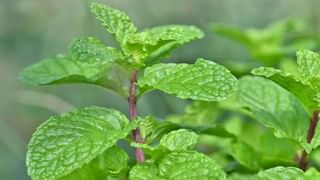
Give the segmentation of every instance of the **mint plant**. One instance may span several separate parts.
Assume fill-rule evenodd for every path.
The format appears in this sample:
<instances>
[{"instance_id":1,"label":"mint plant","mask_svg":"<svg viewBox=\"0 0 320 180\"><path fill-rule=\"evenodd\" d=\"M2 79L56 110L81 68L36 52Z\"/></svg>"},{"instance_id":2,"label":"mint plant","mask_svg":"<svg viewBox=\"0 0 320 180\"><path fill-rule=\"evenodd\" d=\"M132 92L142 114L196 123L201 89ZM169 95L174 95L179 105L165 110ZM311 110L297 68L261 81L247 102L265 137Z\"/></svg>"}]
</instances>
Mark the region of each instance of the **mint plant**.
<instances>
[{"instance_id":1,"label":"mint plant","mask_svg":"<svg viewBox=\"0 0 320 180\"><path fill-rule=\"evenodd\" d=\"M302 49L297 52L297 62L299 70L298 75L293 75L287 72L282 71L271 67L262 67L253 69L252 74L265 77L273 81L281 86L288 91L300 101L301 107L295 109L300 115L297 114L297 122L290 125L290 127L281 123L278 127L276 127L270 123L270 127L274 127L281 132L282 135L287 136L299 142L304 148L300 162L300 168L304 170L306 169L307 161L307 154L320 145L319 140L320 126L317 126L319 118L319 74L318 70L320 66L320 54L304 49Z\"/></svg>"},{"instance_id":2,"label":"mint plant","mask_svg":"<svg viewBox=\"0 0 320 180\"><path fill-rule=\"evenodd\" d=\"M237 88L237 80L226 68L211 61L200 58L193 64L160 63L162 59L168 57L171 51L184 44L203 37L202 31L193 26L175 25L161 26L139 31L126 14L119 10L101 4L91 3L91 10L96 17L109 33L113 34L121 49L105 46L103 42L93 37L82 37L70 42L69 51L66 55L59 55L44 60L27 68L21 73L20 78L24 82L35 85L48 85L74 83L84 83L96 85L111 91L121 96L128 101L129 111L129 117L114 109L94 106L76 109L57 116L51 117L36 130L32 137L28 146L27 159L28 174L34 179L106 179L114 178L138 180L145 179L226 179L226 174L214 160L207 156L194 150L200 134L234 136L218 127L198 127L200 128L167 125L159 122L150 116L146 117L138 117L137 100L147 92L153 90L158 90L175 95L180 98L211 102L224 100L235 92ZM135 158L137 163L132 166L127 163L130 157L127 152L117 145L118 140L127 140L135 150Z\"/></svg>"},{"instance_id":3,"label":"mint plant","mask_svg":"<svg viewBox=\"0 0 320 180\"><path fill-rule=\"evenodd\" d=\"M251 28L243 29L234 26L222 24L214 24L212 28L213 32L219 35L227 38L241 45L247 49L250 55L254 60L259 62L264 65L275 65L283 63L282 61L286 62L285 67L291 61L291 57L298 49L302 47L312 49L319 47L319 41L317 36L311 33L306 29L306 25L304 22L297 20L283 20L278 22L272 23L264 28Z\"/></svg>"}]
</instances>

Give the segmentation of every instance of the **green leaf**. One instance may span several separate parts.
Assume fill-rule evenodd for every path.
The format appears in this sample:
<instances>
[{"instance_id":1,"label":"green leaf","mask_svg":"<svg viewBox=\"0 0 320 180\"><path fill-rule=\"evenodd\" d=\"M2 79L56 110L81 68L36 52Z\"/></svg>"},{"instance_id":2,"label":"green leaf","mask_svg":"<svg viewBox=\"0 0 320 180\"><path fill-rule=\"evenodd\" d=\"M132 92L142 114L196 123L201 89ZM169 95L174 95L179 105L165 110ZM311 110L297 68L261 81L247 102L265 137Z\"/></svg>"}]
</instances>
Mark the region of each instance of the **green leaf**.
<instances>
[{"instance_id":1,"label":"green leaf","mask_svg":"<svg viewBox=\"0 0 320 180\"><path fill-rule=\"evenodd\" d=\"M297 61L300 72L302 76L302 80L310 84L315 88L317 89L318 96L319 98L320 84L320 71L319 73L320 65L320 54L304 49L302 49L297 52Z\"/></svg>"},{"instance_id":2,"label":"green leaf","mask_svg":"<svg viewBox=\"0 0 320 180\"><path fill-rule=\"evenodd\" d=\"M226 175L219 165L212 159L208 157L203 154L193 151L183 151L181 152L173 152L165 156L159 163L159 172L160 176L166 179L184 180L187 179L192 180L213 179L222 180L226 179Z\"/></svg>"},{"instance_id":3,"label":"green leaf","mask_svg":"<svg viewBox=\"0 0 320 180\"><path fill-rule=\"evenodd\" d=\"M187 125L194 126L213 124L220 114L222 112L218 111L218 106L216 103L201 101L193 101L192 103L187 106L185 110L185 114L183 115L182 122Z\"/></svg>"},{"instance_id":4,"label":"green leaf","mask_svg":"<svg viewBox=\"0 0 320 180\"><path fill-rule=\"evenodd\" d=\"M121 113L115 110L98 107L88 107L74 110L61 115L52 117L38 128L36 132L33 135L28 147L27 158L28 174L34 179L54 179L62 177L69 174L75 170L90 162L99 155L112 146L120 139L124 138L136 127L135 123L130 124L127 118Z\"/></svg>"},{"instance_id":5,"label":"green leaf","mask_svg":"<svg viewBox=\"0 0 320 180\"><path fill-rule=\"evenodd\" d=\"M109 148L106 152L102 154L103 158L100 164L104 165L106 167L108 174L113 175L111 176L116 176L120 174L122 170L126 169L127 167L127 162L129 158L128 154L123 150L120 148L116 146L112 146L114 147Z\"/></svg>"},{"instance_id":6,"label":"green leaf","mask_svg":"<svg viewBox=\"0 0 320 180\"><path fill-rule=\"evenodd\" d=\"M61 180L88 180L86 179L95 180L105 179L108 177L117 177L120 173L123 170L127 168L127 162L129 157L128 157L127 153L118 147L116 146L112 146L103 153L104 154L99 155L93 160L88 164L83 165L81 168L77 169L70 174L61 178L58 179Z\"/></svg>"},{"instance_id":7,"label":"green leaf","mask_svg":"<svg viewBox=\"0 0 320 180\"><path fill-rule=\"evenodd\" d=\"M309 115L305 110L303 106L298 99L288 92L273 82L260 77L249 77L249 76L241 79L239 83L239 90L237 95L240 103L245 107L249 108L256 120L257 120L264 125L274 130L275 135L280 138L287 138L295 140L301 144L307 151L311 150L309 145L306 140L307 131L309 126Z\"/></svg>"},{"instance_id":8,"label":"green leaf","mask_svg":"<svg viewBox=\"0 0 320 180\"><path fill-rule=\"evenodd\" d=\"M83 54L77 54L72 56L80 58L76 60L66 56L60 55L52 58L46 59L23 70L19 76L19 79L25 83L32 85L51 85L58 84L81 83L86 83L101 86L115 92L124 97L127 97L128 90L125 86L128 81L127 75L120 66L116 65L116 64L106 60L98 61L98 59L103 58L107 58L110 56L106 54L93 56L93 54L88 54L84 52ZM86 61L85 60L86 57L91 58Z\"/></svg>"},{"instance_id":9,"label":"green leaf","mask_svg":"<svg viewBox=\"0 0 320 180\"><path fill-rule=\"evenodd\" d=\"M228 180L262 180L255 174L244 174L236 173L232 173L232 174L228 176Z\"/></svg>"},{"instance_id":10,"label":"green leaf","mask_svg":"<svg viewBox=\"0 0 320 180\"><path fill-rule=\"evenodd\" d=\"M230 132L226 129L224 125L222 125L218 124L220 125L203 126L201 126L194 128L194 131L199 134L204 135L208 135L220 137L227 138L237 139L237 136L234 134Z\"/></svg>"},{"instance_id":11,"label":"green leaf","mask_svg":"<svg viewBox=\"0 0 320 180\"><path fill-rule=\"evenodd\" d=\"M69 49L72 59L76 60L77 61L90 62L95 63L93 62L106 61L113 62L117 60L118 59L122 59L123 57L121 53L118 49L110 47L106 47L101 41L93 37L83 37L73 40L70 44Z\"/></svg>"},{"instance_id":12,"label":"green leaf","mask_svg":"<svg viewBox=\"0 0 320 180\"><path fill-rule=\"evenodd\" d=\"M163 136L160 141L160 145L166 148L171 151L187 150L188 149L191 147L195 146L195 145L197 142L199 135L191 131L184 129L180 129L178 130L172 131L169 133Z\"/></svg>"},{"instance_id":13,"label":"green leaf","mask_svg":"<svg viewBox=\"0 0 320 180\"><path fill-rule=\"evenodd\" d=\"M219 165L212 159L202 154L195 151L179 151L181 152L162 153L163 157L155 164L145 163L134 166L130 172L130 179L136 180L153 179L168 179L183 180L188 179L192 180L201 179L217 179L226 180L226 175ZM158 167L154 165L157 163Z\"/></svg>"},{"instance_id":14,"label":"green leaf","mask_svg":"<svg viewBox=\"0 0 320 180\"><path fill-rule=\"evenodd\" d=\"M250 38L245 31L240 29L240 28L234 26L228 25L218 24L214 24L212 28L213 32L217 33L217 34L221 35L230 39L241 43L247 46L250 46L251 44L252 43Z\"/></svg>"},{"instance_id":15,"label":"green leaf","mask_svg":"<svg viewBox=\"0 0 320 180\"><path fill-rule=\"evenodd\" d=\"M143 59L149 56L147 60L150 65L156 62L161 58L166 56L174 49L179 46L189 42L193 40L202 38L204 36L202 31L194 26L176 25L167 25L165 26L156 27L149 29L147 29L139 33L131 35L128 40L127 49L134 54L139 59Z\"/></svg>"},{"instance_id":16,"label":"green leaf","mask_svg":"<svg viewBox=\"0 0 320 180\"><path fill-rule=\"evenodd\" d=\"M80 82L85 83L100 84L100 81L108 68L111 66L108 61L102 61L91 63L93 62L83 62L74 60L68 57L61 55L48 59L44 60L25 69L20 75L19 79L26 83L34 85L44 85L64 83L73 83Z\"/></svg>"},{"instance_id":17,"label":"green leaf","mask_svg":"<svg viewBox=\"0 0 320 180\"><path fill-rule=\"evenodd\" d=\"M149 155L153 160L156 160L162 157L163 155L168 153L168 150L167 149L163 147L158 145L156 146L151 146L147 144L136 143L134 142L130 144L131 146L135 148L139 148L143 150L145 154Z\"/></svg>"},{"instance_id":18,"label":"green leaf","mask_svg":"<svg viewBox=\"0 0 320 180\"><path fill-rule=\"evenodd\" d=\"M164 179L158 176L158 171L157 167L153 164L149 163L140 163L142 164L138 164L133 167L130 172L130 180L164 180Z\"/></svg>"},{"instance_id":19,"label":"green leaf","mask_svg":"<svg viewBox=\"0 0 320 180\"><path fill-rule=\"evenodd\" d=\"M281 59L296 50L295 48L289 48L285 46L284 40L286 40L286 35L292 32L296 32L300 29L301 25L300 21L289 20L285 20L271 24L267 27L263 29L250 28L243 30L236 27L223 25L214 25L213 30L216 33L223 36L235 41L245 46L249 51L249 52L254 59L268 65L273 65Z\"/></svg>"},{"instance_id":20,"label":"green leaf","mask_svg":"<svg viewBox=\"0 0 320 180\"><path fill-rule=\"evenodd\" d=\"M240 142L233 143L231 147L231 155L242 165L249 169L254 170L259 170L261 167L261 162L260 155L254 149L244 142L238 141Z\"/></svg>"},{"instance_id":21,"label":"green leaf","mask_svg":"<svg viewBox=\"0 0 320 180\"><path fill-rule=\"evenodd\" d=\"M150 135L151 135L158 123L156 119L150 116L147 116L143 118L139 117L138 116L137 121L139 121L139 126L141 135L146 141L146 138Z\"/></svg>"},{"instance_id":22,"label":"green leaf","mask_svg":"<svg viewBox=\"0 0 320 180\"><path fill-rule=\"evenodd\" d=\"M316 101L316 97L317 91L308 85L296 78L292 75L288 73L282 72L281 70L270 67L260 67L252 70L252 74L265 77L273 81L281 86L285 89L292 93L294 95L311 111L313 111L317 108L318 102Z\"/></svg>"},{"instance_id":23,"label":"green leaf","mask_svg":"<svg viewBox=\"0 0 320 180\"><path fill-rule=\"evenodd\" d=\"M293 167L285 167L280 166L276 167L259 172L258 176L264 180L304 180L303 171L297 168Z\"/></svg>"},{"instance_id":24,"label":"green leaf","mask_svg":"<svg viewBox=\"0 0 320 180\"><path fill-rule=\"evenodd\" d=\"M92 12L100 22L107 30L107 31L111 33L120 44L121 46L125 46L128 36L129 36L137 31L137 29L131 21L129 17L123 12L119 10L109 7L110 6L95 3L91 3L91 10Z\"/></svg>"},{"instance_id":25,"label":"green leaf","mask_svg":"<svg viewBox=\"0 0 320 180\"><path fill-rule=\"evenodd\" d=\"M304 174L305 178L305 180L315 180L320 179L320 173L316 168L312 167L311 168L307 170Z\"/></svg>"},{"instance_id":26,"label":"green leaf","mask_svg":"<svg viewBox=\"0 0 320 180\"><path fill-rule=\"evenodd\" d=\"M192 65L186 64L157 64L152 66L145 69L142 77L138 80L138 84L140 87L149 86L163 91L169 94L174 94L183 99L189 98L194 100L211 101L219 101L223 100L232 94L233 94L236 89L237 85L237 81L235 77L224 67L213 62L207 60L201 59L197 59L196 63Z\"/></svg>"},{"instance_id":27,"label":"green leaf","mask_svg":"<svg viewBox=\"0 0 320 180\"><path fill-rule=\"evenodd\" d=\"M317 53L309 50L303 49L299 49L301 50L297 51L297 61L299 69L303 79L304 80L307 82L311 79L315 77L320 77L320 70L319 72L320 66L320 55Z\"/></svg>"}]
</instances>

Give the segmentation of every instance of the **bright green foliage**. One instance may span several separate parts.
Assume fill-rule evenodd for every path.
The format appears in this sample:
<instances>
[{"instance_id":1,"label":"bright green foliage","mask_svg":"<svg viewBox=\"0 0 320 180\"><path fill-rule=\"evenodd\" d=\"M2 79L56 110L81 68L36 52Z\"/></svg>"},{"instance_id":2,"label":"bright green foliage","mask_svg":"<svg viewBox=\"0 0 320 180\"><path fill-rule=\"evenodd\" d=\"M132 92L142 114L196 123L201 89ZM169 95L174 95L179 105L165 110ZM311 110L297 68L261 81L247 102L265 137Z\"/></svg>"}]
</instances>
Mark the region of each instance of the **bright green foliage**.
<instances>
[{"instance_id":1,"label":"bright green foliage","mask_svg":"<svg viewBox=\"0 0 320 180\"><path fill-rule=\"evenodd\" d=\"M200 136L195 133L194 132L183 129L178 129L180 130L173 131L163 136L160 141L160 145L161 145L171 151L187 150L188 148L193 146L197 143L198 137L198 136Z\"/></svg>"},{"instance_id":2,"label":"bright green foliage","mask_svg":"<svg viewBox=\"0 0 320 180\"><path fill-rule=\"evenodd\" d=\"M235 143L231 146L231 150L230 154L241 164L248 168L249 169L255 170L259 170L261 167L261 158L259 153L254 150L254 149L244 142L238 141L240 142Z\"/></svg>"},{"instance_id":3,"label":"bright green foliage","mask_svg":"<svg viewBox=\"0 0 320 180\"><path fill-rule=\"evenodd\" d=\"M62 55L58 55L58 56L42 61L27 68L22 72L19 78L23 81L29 84L38 85L45 85L63 83L80 83L78 82L97 84L103 84L103 76L106 70L111 66L109 62L105 61L91 63L85 62L81 62Z\"/></svg>"},{"instance_id":4,"label":"bright green foliage","mask_svg":"<svg viewBox=\"0 0 320 180\"><path fill-rule=\"evenodd\" d=\"M124 138L136 127L135 124L128 124L128 119L121 113L115 110L97 107L86 107L68 112L59 116L52 117L38 128L34 134L28 146L27 158L28 174L34 179L55 179L66 175L88 163L101 154L107 149L112 146L120 139ZM107 167L112 169L113 167Z\"/></svg>"},{"instance_id":5,"label":"bright green foliage","mask_svg":"<svg viewBox=\"0 0 320 180\"><path fill-rule=\"evenodd\" d=\"M93 63L101 61L106 61L113 62L117 60L117 59L121 59L124 58L121 53L121 51L120 51L115 48L110 47L106 47L101 41L93 37L83 37L81 38L75 39L74 41L70 43L69 50L71 56L74 60L86 62L91 62Z\"/></svg>"},{"instance_id":6,"label":"bright green foliage","mask_svg":"<svg viewBox=\"0 0 320 180\"><path fill-rule=\"evenodd\" d=\"M146 179L145 177L159 178L168 179L183 180L187 179L194 180L199 179L203 180L210 179L215 179L220 180L226 179L226 174L222 170L219 165L216 164L215 161L204 155L200 153L193 151L183 151L179 152L173 152L166 155L161 159L160 159L158 163L158 167L148 164L136 165L130 173L130 179L137 180L142 180Z\"/></svg>"},{"instance_id":7,"label":"bright green foliage","mask_svg":"<svg viewBox=\"0 0 320 180\"><path fill-rule=\"evenodd\" d=\"M308 169L304 174L305 178L305 180L315 180L320 179L320 172L316 169L312 167L313 168Z\"/></svg>"},{"instance_id":8,"label":"bright green foliage","mask_svg":"<svg viewBox=\"0 0 320 180\"><path fill-rule=\"evenodd\" d=\"M297 77L294 76L289 73L276 69L269 67L262 67L254 69L252 72L255 75L263 76L270 79L289 91L302 101L307 108L312 112L318 109L320 100L320 84L319 82L320 78L318 70L320 66L320 54L304 49L302 49L297 52L297 62L299 71Z\"/></svg>"},{"instance_id":9,"label":"bright green foliage","mask_svg":"<svg viewBox=\"0 0 320 180\"><path fill-rule=\"evenodd\" d=\"M193 151L186 151L184 152L173 152L164 157L159 163L159 172L160 176L164 177L167 179L173 179L178 180L191 179L189 180L195 179L199 180L200 179L215 179L220 180L226 179L226 176L218 164L216 164L213 160L206 156L200 153Z\"/></svg>"},{"instance_id":10,"label":"bright green foliage","mask_svg":"<svg viewBox=\"0 0 320 180\"><path fill-rule=\"evenodd\" d=\"M104 46L102 42L92 37L85 37L77 39L70 43L69 52L69 56L61 55L48 59L44 60L25 69L20 75L19 79L26 83L34 85L43 85L75 83L86 83L98 85L111 90L123 96L127 96L127 88L123 86L129 81L123 78L127 76L120 66L114 62L123 60L121 52L114 48Z\"/></svg>"},{"instance_id":11,"label":"bright green foliage","mask_svg":"<svg viewBox=\"0 0 320 180\"><path fill-rule=\"evenodd\" d=\"M256 174L252 175L253 174L244 174L236 173L232 173L232 174L228 176L228 180L260 180L258 176Z\"/></svg>"},{"instance_id":12,"label":"bright green foliage","mask_svg":"<svg viewBox=\"0 0 320 180\"><path fill-rule=\"evenodd\" d=\"M88 164L83 165L81 168L74 171L70 174L61 178L58 179L61 180L84 180L88 179L93 180L98 180L105 179L109 177L116 177L120 175L121 171L125 170L127 168L128 154L117 146L112 146L103 153L104 154L99 155L93 160Z\"/></svg>"},{"instance_id":13,"label":"bright green foliage","mask_svg":"<svg viewBox=\"0 0 320 180\"><path fill-rule=\"evenodd\" d=\"M302 81L308 83L319 91L320 91L320 71L319 73L320 65L320 54L304 49L302 49L297 52L297 61L298 67L300 71L302 77Z\"/></svg>"},{"instance_id":14,"label":"bright green foliage","mask_svg":"<svg viewBox=\"0 0 320 180\"><path fill-rule=\"evenodd\" d=\"M303 171L297 168L293 167L283 167L279 166L277 167L276 167L259 172L258 176L262 179L265 180L300 180L304 180L304 178Z\"/></svg>"},{"instance_id":15,"label":"bright green foliage","mask_svg":"<svg viewBox=\"0 0 320 180\"><path fill-rule=\"evenodd\" d=\"M220 113L221 112L217 111L218 107L217 104L211 102L199 101L194 101L186 107L185 112L182 119L182 123L192 126L206 125L214 123Z\"/></svg>"},{"instance_id":16,"label":"bright green foliage","mask_svg":"<svg viewBox=\"0 0 320 180\"><path fill-rule=\"evenodd\" d=\"M175 48L188 42L192 40L199 39L203 37L203 33L197 28L193 26L175 25L168 25L164 26L156 27L149 29L147 29L139 33L132 35L128 40L127 46L128 50L133 52L139 58L143 59L147 57L148 64L154 63L161 58L166 56Z\"/></svg>"},{"instance_id":17,"label":"bright green foliage","mask_svg":"<svg viewBox=\"0 0 320 180\"><path fill-rule=\"evenodd\" d=\"M137 29L131 21L129 17L123 12L119 10L109 7L110 6L95 3L91 3L91 11L95 14L96 18L100 21L103 26L106 27L107 31L111 33L120 44L123 47L126 43L128 36L135 33Z\"/></svg>"},{"instance_id":18,"label":"bright green foliage","mask_svg":"<svg viewBox=\"0 0 320 180\"><path fill-rule=\"evenodd\" d=\"M286 138L293 139L302 144L306 150L310 151L310 147L306 141L306 137L309 124L309 116L302 105L297 98L292 95L288 92L272 82L259 77L245 77L240 80L239 84L239 88L238 97L243 106L249 108L255 118L265 126L273 129L277 137L282 137Z\"/></svg>"},{"instance_id":19,"label":"bright green foliage","mask_svg":"<svg viewBox=\"0 0 320 180\"><path fill-rule=\"evenodd\" d=\"M316 100L316 90L311 87L295 77L289 73L283 72L281 70L270 67L259 67L261 68L256 68L252 70L252 74L259 76L263 76L273 81L281 86L290 92L298 98L310 111L314 110L318 106L318 102Z\"/></svg>"},{"instance_id":20,"label":"bright green foliage","mask_svg":"<svg viewBox=\"0 0 320 180\"><path fill-rule=\"evenodd\" d=\"M264 29L259 29L251 28L244 30L236 27L216 24L213 28L213 31L218 34L228 38L243 45L248 49L251 56L256 60L268 65L274 64L286 55L295 52L297 49L296 45L300 46L302 45L301 41L297 40L292 40L289 44L285 42L286 35L292 32L298 32L301 28L301 22L290 20L279 22L270 25Z\"/></svg>"},{"instance_id":21,"label":"bright green foliage","mask_svg":"<svg viewBox=\"0 0 320 180\"><path fill-rule=\"evenodd\" d=\"M147 180L151 179L158 180L163 180L165 179L158 176L158 171L157 167L153 164L149 163L141 163L143 164L138 164L133 167L130 172L130 179L133 180Z\"/></svg>"},{"instance_id":22,"label":"bright green foliage","mask_svg":"<svg viewBox=\"0 0 320 180\"><path fill-rule=\"evenodd\" d=\"M157 64L145 69L143 75L139 80L138 83L140 87L147 86L163 91L169 94L174 94L180 98L185 99L190 98L188 99L207 101L219 101L223 100L232 94L233 94L237 86L236 79L227 69L222 66L210 61L202 59L197 59L194 65L184 64Z\"/></svg>"}]
</instances>

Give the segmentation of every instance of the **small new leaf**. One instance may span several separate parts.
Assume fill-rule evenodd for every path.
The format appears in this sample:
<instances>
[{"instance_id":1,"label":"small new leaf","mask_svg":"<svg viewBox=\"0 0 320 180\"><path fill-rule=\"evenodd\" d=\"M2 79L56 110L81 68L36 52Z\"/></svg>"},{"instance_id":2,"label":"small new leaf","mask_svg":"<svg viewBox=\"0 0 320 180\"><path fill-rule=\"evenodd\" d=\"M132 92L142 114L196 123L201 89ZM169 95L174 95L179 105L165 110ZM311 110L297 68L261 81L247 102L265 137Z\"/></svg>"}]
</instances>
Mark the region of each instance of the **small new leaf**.
<instances>
[{"instance_id":1,"label":"small new leaf","mask_svg":"<svg viewBox=\"0 0 320 180\"><path fill-rule=\"evenodd\" d=\"M196 142L197 143L199 137L200 136L195 133L191 131L184 129L181 129L173 131L163 136L160 141L160 145L166 148L171 151L187 150L188 149L191 147L195 146Z\"/></svg>"},{"instance_id":2,"label":"small new leaf","mask_svg":"<svg viewBox=\"0 0 320 180\"><path fill-rule=\"evenodd\" d=\"M71 111L58 116L52 117L38 128L34 134L28 146L27 159L28 173L34 180L51 179L56 179L67 175L86 164L90 162L107 149L114 145L118 140L124 138L136 127L135 123L128 124L129 122L127 118L121 113L115 110L98 107L88 107ZM117 167L110 166L111 170L119 171Z\"/></svg>"},{"instance_id":3,"label":"small new leaf","mask_svg":"<svg viewBox=\"0 0 320 180\"><path fill-rule=\"evenodd\" d=\"M188 99L207 101L220 101L225 99L232 94L233 94L237 87L237 81L235 77L226 68L211 61L206 60L202 59L197 59L196 63L192 65L188 64L175 64L171 63L167 64L157 64L152 66L145 69L142 77L138 81L138 85L142 87L146 86L161 90L169 94L174 94L183 99Z\"/></svg>"},{"instance_id":4,"label":"small new leaf","mask_svg":"<svg viewBox=\"0 0 320 180\"><path fill-rule=\"evenodd\" d=\"M92 13L94 13L96 17L100 22L107 30L107 31L111 33L119 43L122 47L126 44L127 37L132 34L134 34L137 30L137 29L131 21L129 17L123 12L119 10L109 7L110 6L94 3L91 4L91 9Z\"/></svg>"},{"instance_id":5,"label":"small new leaf","mask_svg":"<svg viewBox=\"0 0 320 180\"><path fill-rule=\"evenodd\" d=\"M156 27L149 29L147 29L139 33L131 35L128 40L127 47L128 51L132 52L136 56L141 59L147 58L148 64L152 64L156 62L161 58L167 56L171 51L177 47L196 39L199 39L203 37L203 32L199 29L193 26L177 25L167 25L165 26Z\"/></svg>"}]
</instances>

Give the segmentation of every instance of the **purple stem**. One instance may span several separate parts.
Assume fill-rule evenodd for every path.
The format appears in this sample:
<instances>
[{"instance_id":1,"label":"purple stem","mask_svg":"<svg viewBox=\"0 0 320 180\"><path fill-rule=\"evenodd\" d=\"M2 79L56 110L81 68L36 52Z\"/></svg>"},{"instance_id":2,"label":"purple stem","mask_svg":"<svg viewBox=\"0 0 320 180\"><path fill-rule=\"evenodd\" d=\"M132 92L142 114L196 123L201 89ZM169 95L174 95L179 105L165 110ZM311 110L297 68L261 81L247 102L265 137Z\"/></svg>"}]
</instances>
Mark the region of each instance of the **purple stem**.
<instances>
[{"instance_id":1,"label":"purple stem","mask_svg":"<svg viewBox=\"0 0 320 180\"><path fill-rule=\"evenodd\" d=\"M128 97L130 116L130 120L134 120L137 116L137 96L136 98L137 79L138 71L133 71L131 74L130 80L129 97ZM142 149L138 148L136 148L135 153L136 159L138 163L144 162L145 159L144 152ZM137 143L144 143L144 141L141 135L139 127L133 131L133 137Z\"/></svg>"},{"instance_id":2,"label":"purple stem","mask_svg":"<svg viewBox=\"0 0 320 180\"><path fill-rule=\"evenodd\" d=\"M315 130L317 126L319 119L319 111L315 111L312 116L309 127L307 137L307 142L310 144L315 133ZM300 156L299 164L299 168L304 171L306 170L308 162L307 163L308 159L307 156L308 155L306 151L304 150L301 157Z\"/></svg>"}]
</instances>

